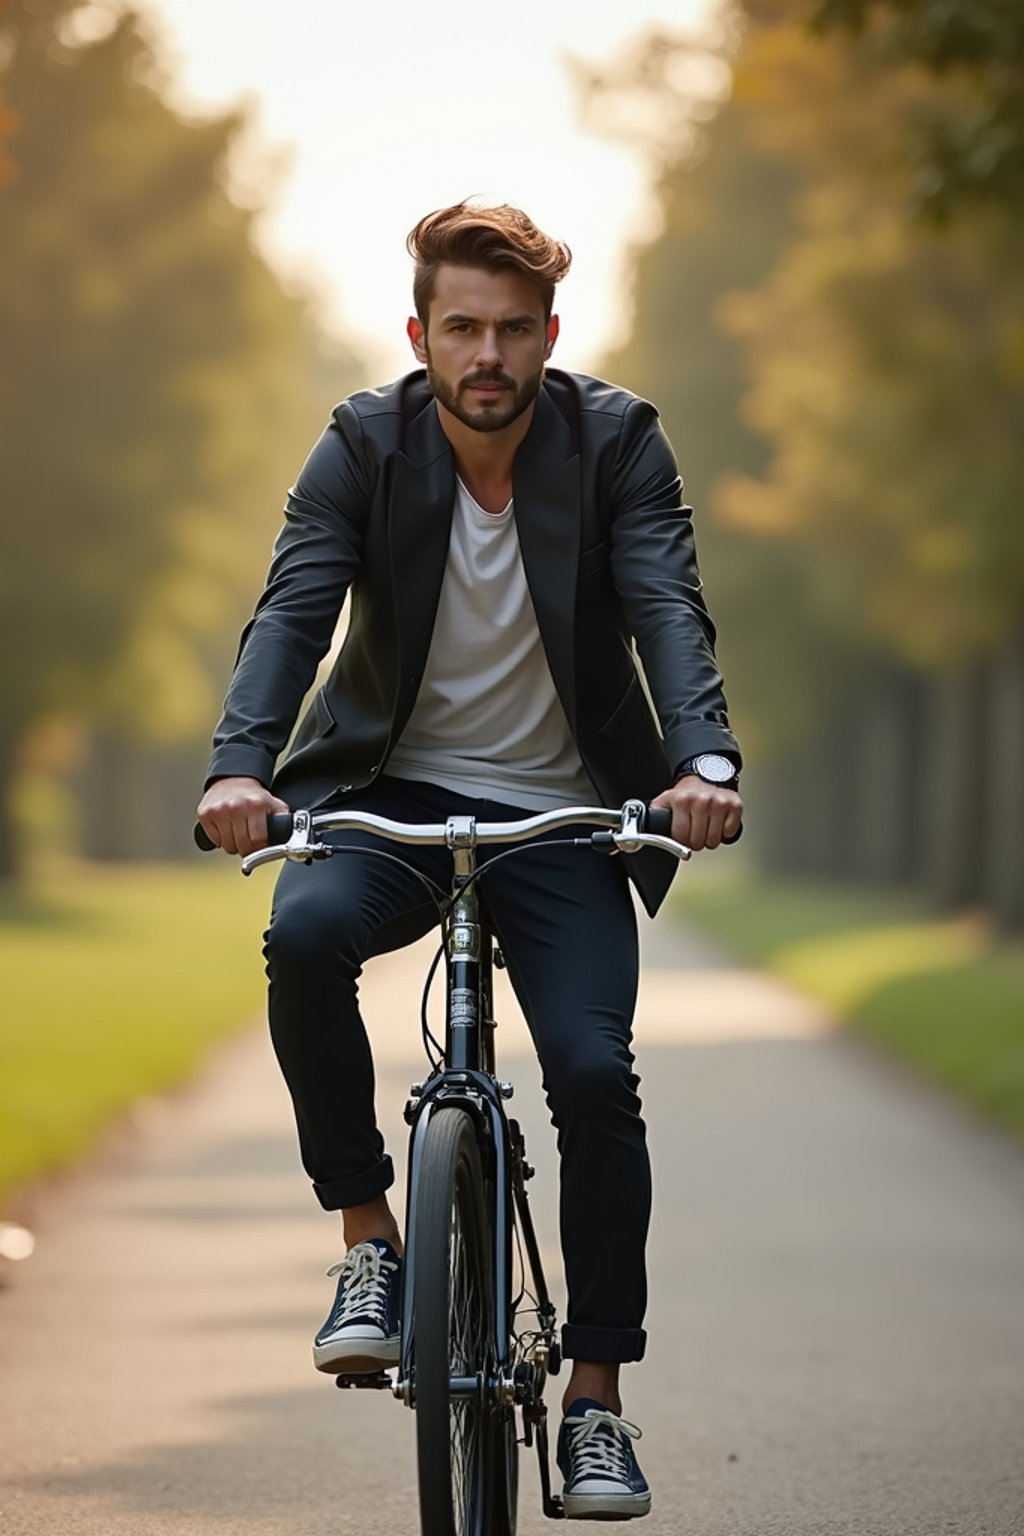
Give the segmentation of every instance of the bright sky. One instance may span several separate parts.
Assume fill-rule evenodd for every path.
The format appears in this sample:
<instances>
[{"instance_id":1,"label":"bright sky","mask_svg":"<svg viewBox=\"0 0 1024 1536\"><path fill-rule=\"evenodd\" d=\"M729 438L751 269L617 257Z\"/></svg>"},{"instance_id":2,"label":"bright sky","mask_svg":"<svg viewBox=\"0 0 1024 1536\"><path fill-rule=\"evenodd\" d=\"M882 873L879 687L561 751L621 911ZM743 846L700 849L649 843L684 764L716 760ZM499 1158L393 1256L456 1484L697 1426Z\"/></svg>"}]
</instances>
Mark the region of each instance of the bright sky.
<instances>
[{"instance_id":1,"label":"bright sky","mask_svg":"<svg viewBox=\"0 0 1024 1536\"><path fill-rule=\"evenodd\" d=\"M140 8L153 17L178 84L177 104L192 109L255 100L261 141L289 155L290 169L279 185L262 240L280 267L314 277L325 298L325 315L353 336L381 380L413 365L403 330L410 308L411 264L404 247L405 234L423 213L470 195L520 204L541 227L572 246L575 262L557 297L563 326L554 361L584 370L628 322L628 299L621 284L625 246L652 227L645 169L628 149L582 130L564 57L568 52L592 61L611 61L624 42L654 22L685 28L701 14L704 0L520 0L502 7L465 0L256 0L141 0Z\"/></svg>"}]
</instances>

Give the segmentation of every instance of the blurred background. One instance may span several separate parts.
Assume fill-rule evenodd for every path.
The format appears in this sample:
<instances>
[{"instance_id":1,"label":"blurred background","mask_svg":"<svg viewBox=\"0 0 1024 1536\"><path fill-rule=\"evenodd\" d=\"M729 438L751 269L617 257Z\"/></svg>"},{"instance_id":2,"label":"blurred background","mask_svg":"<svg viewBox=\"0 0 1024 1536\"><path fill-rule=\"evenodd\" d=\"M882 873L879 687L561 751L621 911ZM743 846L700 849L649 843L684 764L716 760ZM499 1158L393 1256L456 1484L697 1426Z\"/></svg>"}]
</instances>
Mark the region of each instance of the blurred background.
<instances>
[{"instance_id":1,"label":"blurred background","mask_svg":"<svg viewBox=\"0 0 1024 1536\"><path fill-rule=\"evenodd\" d=\"M188 1073L208 1039L249 1020L261 1005L257 933L270 895L191 849L192 814L239 633L259 590L287 488L338 398L402 371L410 270L403 237L423 211L469 195L517 203L574 249L556 363L603 374L657 402L686 480L734 723L746 753L747 834L740 847L681 882L676 907L747 959L772 967L1017 1130L1024 1127L1024 9L993 0L839 0L518 5L511 21L454 0L419 9L299 0L284 11L235 0L148 0L144 3L0 2L0 955L6 980L0 1046L0 1192L72 1155L125 1104Z\"/></svg>"}]
</instances>

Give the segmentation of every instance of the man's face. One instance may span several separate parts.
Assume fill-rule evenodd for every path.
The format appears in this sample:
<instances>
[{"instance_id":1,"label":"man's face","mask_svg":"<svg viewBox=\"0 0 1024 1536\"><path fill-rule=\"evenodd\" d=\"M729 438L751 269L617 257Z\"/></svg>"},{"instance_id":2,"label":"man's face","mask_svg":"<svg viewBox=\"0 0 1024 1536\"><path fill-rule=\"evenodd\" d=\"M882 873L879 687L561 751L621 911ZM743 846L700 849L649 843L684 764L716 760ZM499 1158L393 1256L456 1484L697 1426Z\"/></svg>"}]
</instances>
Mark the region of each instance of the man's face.
<instances>
[{"instance_id":1,"label":"man's face","mask_svg":"<svg viewBox=\"0 0 1024 1536\"><path fill-rule=\"evenodd\" d=\"M557 316L545 322L542 300L536 286L514 268L492 272L481 268L443 265L438 271L426 330L416 317L408 322L408 333L417 359L425 365L436 400L458 420L473 430L496 433L514 422L535 401L543 375L543 364L550 355L559 330Z\"/></svg>"}]
</instances>

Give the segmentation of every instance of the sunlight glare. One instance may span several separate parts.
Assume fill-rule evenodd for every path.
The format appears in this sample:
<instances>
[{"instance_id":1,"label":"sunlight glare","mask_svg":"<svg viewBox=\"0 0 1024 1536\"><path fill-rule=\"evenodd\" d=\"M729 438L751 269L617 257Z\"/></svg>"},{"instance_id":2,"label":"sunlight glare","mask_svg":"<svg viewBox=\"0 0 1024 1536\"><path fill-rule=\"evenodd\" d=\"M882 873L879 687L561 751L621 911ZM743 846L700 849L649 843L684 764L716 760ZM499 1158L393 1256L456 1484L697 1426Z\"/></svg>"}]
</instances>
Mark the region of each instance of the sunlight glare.
<instances>
[{"instance_id":1,"label":"sunlight glare","mask_svg":"<svg viewBox=\"0 0 1024 1536\"><path fill-rule=\"evenodd\" d=\"M296 0L287 9L240 0L143 0L172 68L176 106L194 112L226 107L243 99L257 106L257 140L244 146L237 169L238 185L263 199L268 186L276 190L259 236L278 268L312 284L321 296L325 321L354 339L376 374L395 375L412 365L403 331L410 306L410 263L403 242L422 213L468 196L517 203L546 231L569 242L575 259L558 299L563 328L555 362L583 369L628 328L629 300L623 280L625 250L657 228L645 168L636 152L581 127L565 58L568 53L599 64L648 25L691 26L704 10L703 0L666 0L630 8L571 0L521 0L513 13L454 0L436 0L428 9L395 3L356 7L345 0Z\"/></svg>"}]
</instances>

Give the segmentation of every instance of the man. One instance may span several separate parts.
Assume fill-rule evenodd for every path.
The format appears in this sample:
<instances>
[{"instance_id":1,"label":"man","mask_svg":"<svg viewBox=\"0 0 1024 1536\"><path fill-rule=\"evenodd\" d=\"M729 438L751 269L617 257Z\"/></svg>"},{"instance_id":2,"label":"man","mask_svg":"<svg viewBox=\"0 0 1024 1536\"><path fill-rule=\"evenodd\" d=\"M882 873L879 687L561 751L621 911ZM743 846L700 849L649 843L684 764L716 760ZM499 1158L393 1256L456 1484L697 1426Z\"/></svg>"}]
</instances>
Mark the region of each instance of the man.
<instances>
[{"instance_id":1,"label":"man","mask_svg":"<svg viewBox=\"0 0 1024 1536\"><path fill-rule=\"evenodd\" d=\"M267 812L332 800L416 821L470 813L491 820L569 804L618 804L635 795L672 809L674 837L695 849L716 847L740 828L739 749L730 730L677 469L651 405L604 382L545 368L559 333L552 297L572 258L516 208L456 205L425 217L410 234L416 312L407 333L422 371L339 404L290 493L266 588L244 633L198 816L209 836L231 854L265 845ZM650 1171L630 1044L637 980L637 937L627 873L652 915L670 883L674 860L650 851L627 860L576 857L539 845L499 866L481 882L540 1060L561 1156L561 1233L569 1299L562 1348L572 1364L558 1449L569 1517L646 1515L651 1497L631 1447L639 1431L620 1417L619 1365L643 1356ZM394 1176L374 1119L372 1062L356 999L362 961L424 933L433 921L418 880L389 863L352 854L309 868L283 868L267 938L271 1035L295 1105L303 1161L324 1208L341 1210L345 1245L335 1304L314 1345L315 1364L327 1372L375 1370L398 1359L396 1297L402 1242L385 1194ZM348 639L280 766L274 769L350 592ZM404 850L423 872L444 884L444 850Z\"/></svg>"}]
</instances>

